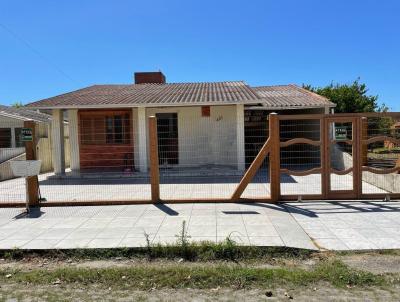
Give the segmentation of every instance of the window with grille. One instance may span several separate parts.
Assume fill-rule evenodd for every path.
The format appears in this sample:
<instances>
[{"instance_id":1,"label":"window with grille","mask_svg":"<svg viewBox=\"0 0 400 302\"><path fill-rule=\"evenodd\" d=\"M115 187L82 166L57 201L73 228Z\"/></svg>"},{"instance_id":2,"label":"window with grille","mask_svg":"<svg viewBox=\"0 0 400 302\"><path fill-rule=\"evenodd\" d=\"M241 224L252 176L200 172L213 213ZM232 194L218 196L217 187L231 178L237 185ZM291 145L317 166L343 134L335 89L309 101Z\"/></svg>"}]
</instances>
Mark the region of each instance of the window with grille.
<instances>
[{"instance_id":1,"label":"window with grille","mask_svg":"<svg viewBox=\"0 0 400 302\"><path fill-rule=\"evenodd\" d=\"M119 144L117 145L126 144L131 144L131 117L129 113L119 112L111 112L86 112L80 115L80 131L81 143L85 145L96 145Z\"/></svg>"},{"instance_id":2,"label":"window with grille","mask_svg":"<svg viewBox=\"0 0 400 302\"><path fill-rule=\"evenodd\" d=\"M0 128L0 148L11 148L12 146L12 141L11 128Z\"/></svg>"}]
</instances>

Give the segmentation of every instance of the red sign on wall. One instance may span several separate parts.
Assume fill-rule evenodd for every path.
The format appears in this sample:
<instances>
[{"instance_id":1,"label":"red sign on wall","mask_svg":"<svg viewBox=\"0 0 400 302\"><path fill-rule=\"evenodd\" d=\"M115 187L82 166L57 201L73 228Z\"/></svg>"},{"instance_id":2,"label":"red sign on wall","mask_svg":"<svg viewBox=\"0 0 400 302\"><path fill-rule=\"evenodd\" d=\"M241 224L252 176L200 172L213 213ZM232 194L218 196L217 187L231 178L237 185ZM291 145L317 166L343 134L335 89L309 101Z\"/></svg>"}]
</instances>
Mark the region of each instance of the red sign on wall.
<instances>
[{"instance_id":1,"label":"red sign on wall","mask_svg":"<svg viewBox=\"0 0 400 302\"><path fill-rule=\"evenodd\" d=\"M210 106L203 106L201 107L202 113L202 117L210 117Z\"/></svg>"}]
</instances>

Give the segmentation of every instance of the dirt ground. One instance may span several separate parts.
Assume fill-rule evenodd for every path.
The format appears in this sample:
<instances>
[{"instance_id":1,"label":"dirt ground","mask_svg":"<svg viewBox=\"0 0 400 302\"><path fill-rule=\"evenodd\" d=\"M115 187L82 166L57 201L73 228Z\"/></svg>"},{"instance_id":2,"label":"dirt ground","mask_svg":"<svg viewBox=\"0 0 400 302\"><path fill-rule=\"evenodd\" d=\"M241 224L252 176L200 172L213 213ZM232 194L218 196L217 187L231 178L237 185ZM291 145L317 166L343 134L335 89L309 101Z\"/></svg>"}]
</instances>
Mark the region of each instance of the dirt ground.
<instances>
[{"instance_id":1,"label":"dirt ground","mask_svg":"<svg viewBox=\"0 0 400 302\"><path fill-rule=\"evenodd\" d=\"M281 301L288 301L292 300L297 301L400 301L400 290L387 290L372 288L367 290L347 289L346 290L334 288L326 284L320 284L312 288L304 288L298 289L286 288L275 289L270 291L253 289L251 290L244 290L224 289L216 288L208 290L184 289L168 289L149 291L121 291L107 290L99 288L89 288L76 286L67 288L60 286L53 285L36 287L32 289L27 287L23 288L19 285L2 285L0 291L0 300L3 301L107 301L172 301L176 302L185 301Z\"/></svg>"},{"instance_id":2,"label":"dirt ground","mask_svg":"<svg viewBox=\"0 0 400 302\"><path fill-rule=\"evenodd\" d=\"M355 254L343 256L339 257L345 264L353 268L371 272L376 274L389 273L400 273L400 255L388 255L382 254L378 255L371 253L367 253L363 254Z\"/></svg>"},{"instance_id":3,"label":"dirt ground","mask_svg":"<svg viewBox=\"0 0 400 302\"><path fill-rule=\"evenodd\" d=\"M353 268L378 274L389 273L400 273L400 252L395 251L391 253L364 252L362 253L341 254L327 253L317 253L307 259L285 258L270 259L263 261L257 261L243 262L254 267L262 268L291 267L297 267L305 269L311 269L319 261L329 259L339 259L347 265ZM128 259L116 258L104 260L76 259L56 259L37 257L28 257L17 261L0 258L0 270L9 268L27 270L42 268L46 268L50 269L65 266L72 266L90 268L128 267L143 264L149 264L148 260L141 258ZM175 265L177 261L165 260L152 260L151 265L160 266ZM197 266L214 265L221 262L213 262L185 262L185 265ZM228 264L225 260L223 264ZM231 265L237 265L232 262Z\"/></svg>"}]
</instances>

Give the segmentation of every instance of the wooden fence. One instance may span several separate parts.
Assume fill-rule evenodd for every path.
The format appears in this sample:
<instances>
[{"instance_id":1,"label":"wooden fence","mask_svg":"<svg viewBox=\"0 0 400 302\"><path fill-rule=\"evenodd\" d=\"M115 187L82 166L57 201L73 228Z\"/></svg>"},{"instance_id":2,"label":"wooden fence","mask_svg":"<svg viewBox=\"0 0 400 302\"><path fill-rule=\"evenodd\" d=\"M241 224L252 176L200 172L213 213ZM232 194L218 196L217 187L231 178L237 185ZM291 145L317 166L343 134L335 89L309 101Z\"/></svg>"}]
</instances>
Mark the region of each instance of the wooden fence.
<instances>
[{"instance_id":1,"label":"wooden fence","mask_svg":"<svg viewBox=\"0 0 400 302\"><path fill-rule=\"evenodd\" d=\"M148 119L151 199L145 200L81 201L61 202L53 201L45 202L46 206L75 205L117 204L156 203L163 202L174 203L197 202L268 202L272 203L300 199L310 199L327 200L340 199L344 200L374 198L400 198L400 192L389 192L382 187L382 192L372 193L363 191L364 183L370 184L372 175L395 177L400 170L400 165L396 163L395 167L376 168L368 165L368 146L380 142L389 142L395 146L400 146L400 138L397 133L388 132L383 127L385 134L374 132L376 129L369 127L369 123L375 127L381 127L379 123L370 122L370 119L391 119L397 114L389 113L382 114L372 113L322 115L317 114L307 115L280 115L271 113L268 120L269 136L256 157L246 171L231 196L227 198L217 198L175 199L161 200L160 195L160 181L157 126L156 117L152 116ZM263 198L246 199L241 196L260 168L262 164L268 157L269 162L270 196ZM298 145L305 146L312 146L318 155L308 160L313 166L306 169L291 169L284 166L285 155L284 150ZM320 184L314 184L320 188L320 193L282 192L282 179L284 175L299 177L314 175L320 176ZM27 182L29 197L29 204L33 206L39 204L38 193L39 185L37 177L30 177ZM347 175L352 177L352 183L345 183L350 188L333 188L332 181L335 177L339 178ZM35 149L35 142L26 142L26 159L35 159L37 155ZM298 130L289 130L299 126L300 120L305 131L310 137L296 134ZM342 155L340 170L331 159L336 159L338 152ZM20 206L25 203L2 204L1 206ZM306 153L307 148L286 152L291 153L299 152ZM26 127L35 127L27 122ZM285 132L282 128L290 128ZM338 145L343 149L338 151Z\"/></svg>"}]
</instances>

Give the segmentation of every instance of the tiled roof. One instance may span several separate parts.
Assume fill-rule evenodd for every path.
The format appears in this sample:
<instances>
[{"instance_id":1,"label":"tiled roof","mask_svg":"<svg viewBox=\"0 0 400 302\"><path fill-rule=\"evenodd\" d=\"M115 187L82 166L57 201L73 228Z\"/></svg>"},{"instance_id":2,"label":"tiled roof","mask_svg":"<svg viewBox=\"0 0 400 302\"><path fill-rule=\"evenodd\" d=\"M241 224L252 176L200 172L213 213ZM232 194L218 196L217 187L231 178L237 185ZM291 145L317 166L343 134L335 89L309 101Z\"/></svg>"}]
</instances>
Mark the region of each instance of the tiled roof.
<instances>
[{"instance_id":1,"label":"tiled roof","mask_svg":"<svg viewBox=\"0 0 400 302\"><path fill-rule=\"evenodd\" d=\"M204 105L245 104L263 104L264 107L273 108L321 107L335 106L326 98L294 85L250 87L243 81L231 81L226 82L182 83L154 84L101 85L96 85L53 97L28 104L27 106L31 108L40 108L44 109L57 108L85 108L108 107L124 107L146 106L150 107L167 106Z\"/></svg>"},{"instance_id":2,"label":"tiled roof","mask_svg":"<svg viewBox=\"0 0 400 302\"><path fill-rule=\"evenodd\" d=\"M52 118L51 115L24 108L9 107L7 106L0 105L0 115L12 118L23 120L33 120L39 122L46 122L44 123L50 122Z\"/></svg>"},{"instance_id":3,"label":"tiled roof","mask_svg":"<svg viewBox=\"0 0 400 302\"><path fill-rule=\"evenodd\" d=\"M45 108L51 108L91 107L112 105L115 106L144 105L148 106L152 105L156 106L169 105L218 104L246 103L249 102L256 103L259 98L253 90L248 85L241 81L233 82L217 82L195 83L144 84L114 85L96 85L36 102L30 103L28 107Z\"/></svg>"},{"instance_id":4,"label":"tiled roof","mask_svg":"<svg viewBox=\"0 0 400 302\"><path fill-rule=\"evenodd\" d=\"M326 98L322 96L295 85L292 84L288 85L268 86L254 87L251 88L262 98L262 102L265 107L278 108L310 107L323 107L328 106L333 107L336 105L331 102Z\"/></svg>"}]
</instances>

